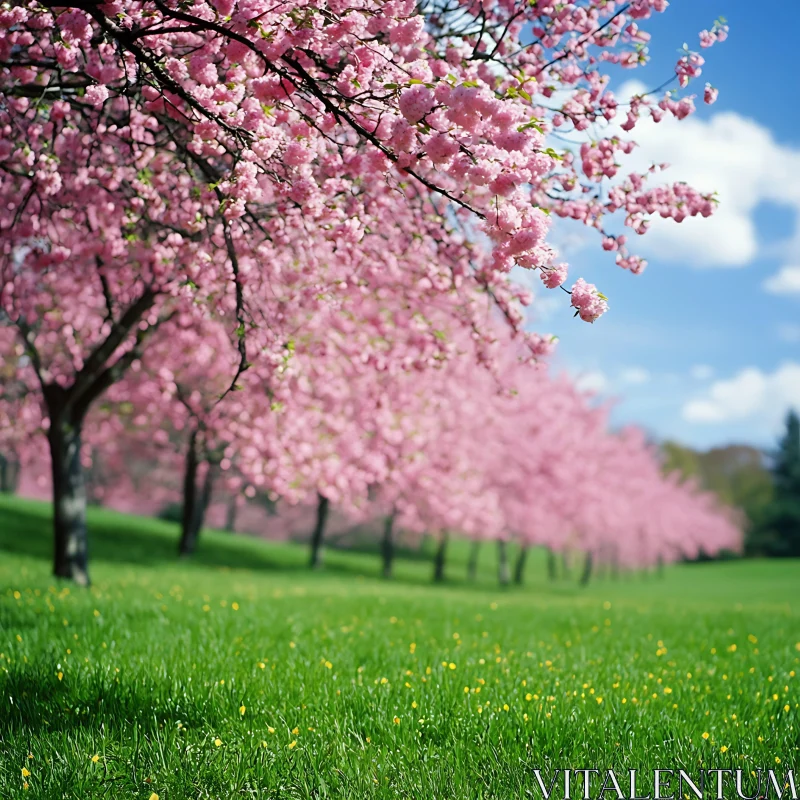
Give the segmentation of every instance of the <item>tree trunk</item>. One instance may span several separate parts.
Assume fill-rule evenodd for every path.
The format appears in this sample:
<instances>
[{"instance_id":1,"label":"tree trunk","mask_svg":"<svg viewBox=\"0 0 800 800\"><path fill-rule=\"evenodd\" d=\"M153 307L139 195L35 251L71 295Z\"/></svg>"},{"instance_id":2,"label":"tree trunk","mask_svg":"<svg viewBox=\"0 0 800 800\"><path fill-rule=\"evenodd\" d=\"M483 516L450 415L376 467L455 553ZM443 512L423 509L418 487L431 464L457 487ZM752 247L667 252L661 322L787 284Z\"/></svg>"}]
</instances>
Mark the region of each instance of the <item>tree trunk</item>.
<instances>
[{"instance_id":1,"label":"tree trunk","mask_svg":"<svg viewBox=\"0 0 800 800\"><path fill-rule=\"evenodd\" d=\"M477 578L478 559L480 548L481 540L474 540L471 545L467 571L467 577L470 582L475 582Z\"/></svg>"},{"instance_id":2,"label":"tree trunk","mask_svg":"<svg viewBox=\"0 0 800 800\"><path fill-rule=\"evenodd\" d=\"M225 531L231 533L235 533L236 517L238 502L238 495L232 495L229 499L226 510Z\"/></svg>"},{"instance_id":3,"label":"tree trunk","mask_svg":"<svg viewBox=\"0 0 800 800\"><path fill-rule=\"evenodd\" d=\"M51 412L48 439L51 457L53 493L54 548L54 575L70 579L83 586L89 586L88 561L88 536L86 518L87 505L84 473L80 458L82 421L67 420Z\"/></svg>"},{"instance_id":4,"label":"tree trunk","mask_svg":"<svg viewBox=\"0 0 800 800\"><path fill-rule=\"evenodd\" d=\"M556 555L552 549L548 548L547 558L548 576L549 580L553 581L557 579L557 562Z\"/></svg>"},{"instance_id":5,"label":"tree trunk","mask_svg":"<svg viewBox=\"0 0 800 800\"><path fill-rule=\"evenodd\" d=\"M384 523L384 534L382 542L383 570L383 577L389 580L392 576L394 554L393 529L395 517L395 511L386 516Z\"/></svg>"},{"instance_id":6,"label":"tree trunk","mask_svg":"<svg viewBox=\"0 0 800 800\"><path fill-rule=\"evenodd\" d=\"M443 581L445 576L446 551L449 537L448 530L442 532L438 547L435 555L433 581L438 583Z\"/></svg>"},{"instance_id":7,"label":"tree trunk","mask_svg":"<svg viewBox=\"0 0 800 800\"><path fill-rule=\"evenodd\" d=\"M197 475L199 464L197 449L197 441L198 433L196 429L191 433L187 450L184 475L181 535L179 546L179 555L188 556L194 553L196 546L197 533L196 524L198 513Z\"/></svg>"},{"instance_id":8,"label":"tree trunk","mask_svg":"<svg viewBox=\"0 0 800 800\"><path fill-rule=\"evenodd\" d=\"M527 545L522 545L515 564L514 575L514 583L518 585L523 585L524 573L528 551Z\"/></svg>"},{"instance_id":9,"label":"tree trunk","mask_svg":"<svg viewBox=\"0 0 800 800\"><path fill-rule=\"evenodd\" d=\"M323 551L322 547L323 543L324 531L329 509L329 499L318 493L318 501L316 523L312 536L311 544L310 567L314 569L320 568L323 563Z\"/></svg>"},{"instance_id":10,"label":"tree trunk","mask_svg":"<svg viewBox=\"0 0 800 800\"><path fill-rule=\"evenodd\" d=\"M507 586L510 582L510 576L507 552L507 542L501 539L498 542L498 581L501 586Z\"/></svg>"},{"instance_id":11,"label":"tree trunk","mask_svg":"<svg viewBox=\"0 0 800 800\"><path fill-rule=\"evenodd\" d=\"M593 560L593 555L590 551L586 556L584 567L580 580L580 586L586 586L589 582L592 574Z\"/></svg>"},{"instance_id":12,"label":"tree trunk","mask_svg":"<svg viewBox=\"0 0 800 800\"><path fill-rule=\"evenodd\" d=\"M567 551L563 551L561 560L562 562L562 577L568 580L570 577L570 560Z\"/></svg>"},{"instance_id":13,"label":"tree trunk","mask_svg":"<svg viewBox=\"0 0 800 800\"><path fill-rule=\"evenodd\" d=\"M206 514L212 498L214 481L216 476L216 467L212 462L207 462L207 467L199 496L196 503L195 512L193 516L193 533L195 548L204 524Z\"/></svg>"},{"instance_id":14,"label":"tree trunk","mask_svg":"<svg viewBox=\"0 0 800 800\"><path fill-rule=\"evenodd\" d=\"M19 478L20 468L19 462L14 456L10 457L0 454L0 493L14 494L16 492Z\"/></svg>"}]
</instances>

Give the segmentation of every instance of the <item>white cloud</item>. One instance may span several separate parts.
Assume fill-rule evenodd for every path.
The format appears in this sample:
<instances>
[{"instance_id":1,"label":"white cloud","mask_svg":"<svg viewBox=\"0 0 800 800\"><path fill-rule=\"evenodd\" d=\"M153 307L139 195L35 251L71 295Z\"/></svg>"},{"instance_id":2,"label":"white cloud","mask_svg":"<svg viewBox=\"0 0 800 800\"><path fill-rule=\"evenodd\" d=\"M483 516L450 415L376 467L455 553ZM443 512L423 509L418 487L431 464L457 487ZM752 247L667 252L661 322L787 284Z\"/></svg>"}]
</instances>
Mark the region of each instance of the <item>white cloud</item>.
<instances>
[{"instance_id":1,"label":"white cloud","mask_svg":"<svg viewBox=\"0 0 800 800\"><path fill-rule=\"evenodd\" d=\"M669 163L670 167L660 175L651 176L651 183L684 181L702 192L718 192L719 206L711 218L689 218L680 223L655 217L646 236L631 242L633 249L654 257L705 267L743 267L754 259L759 246L754 216L755 209L765 201L795 210L796 241L800 235L800 150L777 143L769 130L754 120L733 112L720 112L705 120L692 116L680 122L667 114L659 124L643 118L630 135L639 145L630 156L622 157L620 176L634 170L643 172L653 163ZM616 93L621 99L644 90L641 84L629 81ZM778 243L778 250L788 252L791 242ZM621 123L625 117L621 113L615 123ZM615 126L608 126L608 133L616 132Z\"/></svg>"},{"instance_id":2,"label":"white cloud","mask_svg":"<svg viewBox=\"0 0 800 800\"><path fill-rule=\"evenodd\" d=\"M647 370L640 367L630 367L620 371L620 378L625 383L635 385L639 385L647 383L650 379L650 374Z\"/></svg>"},{"instance_id":3,"label":"white cloud","mask_svg":"<svg viewBox=\"0 0 800 800\"><path fill-rule=\"evenodd\" d=\"M800 266L785 266L774 275L764 281L763 288L768 292L774 294L800 294Z\"/></svg>"},{"instance_id":4,"label":"white cloud","mask_svg":"<svg viewBox=\"0 0 800 800\"><path fill-rule=\"evenodd\" d=\"M697 380L708 380L713 376L714 372L713 368L710 365L699 364L693 366L690 371L691 377Z\"/></svg>"},{"instance_id":5,"label":"white cloud","mask_svg":"<svg viewBox=\"0 0 800 800\"><path fill-rule=\"evenodd\" d=\"M560 311L568 306L568 299L564 299L563 293L556 294L550 290L545 289L544 292L536 293L531 309L531 314L535 323L539 323L547 321L551 319Z\"/></svg>"},{"instance_id":6,"label":"white cloud","mask_svg":"<svg viewBox=\"0 0 800 800\"><path fill-rule=\"evenodd\" d=\"M571 260L575 255L586 248L595 244L598 240L597 232L582 225L577 225L571 220L566 220L556 217L552 222L548 243L556 250L559 259Z\"/></svg>"},{"instance_id":7,"label":"white cloud","mask_svg":"<svg viewBox=\"0 0 800 800\"><path fill-rule=\"evenodd\" d=\"M705 395L688 402L683 406L683 418L689 422L714 424L749 420L758 425L765 423L771 428L778 423L790 406L800 406L800 363L787 362L771 373L765 373L754 367L746 368L730 379L717 381L711 385Z\"/></svg>"},{"instance_id":8,"label":"white cloud","mask_svg":"<svg viewBox=\"0 0 800 800\"><path fill-rule=\"evenodd\" d=\"M778 326L777 332L778 338L787 343L800 343L800 325L791 323L786 323Z\"/></svg>"},{"instance_id":9,"label":"white cloud","mask_svg":"<svg viewBox=\"0 0 800 800\"><path fill-rule=\"evenodd\" d=\"M581 391L590 392L598 394L604 394L609 388L609 382L605 374L597 370L592 370L578 375L575 382L577 388Z\"/></svg>"}]
</instances>

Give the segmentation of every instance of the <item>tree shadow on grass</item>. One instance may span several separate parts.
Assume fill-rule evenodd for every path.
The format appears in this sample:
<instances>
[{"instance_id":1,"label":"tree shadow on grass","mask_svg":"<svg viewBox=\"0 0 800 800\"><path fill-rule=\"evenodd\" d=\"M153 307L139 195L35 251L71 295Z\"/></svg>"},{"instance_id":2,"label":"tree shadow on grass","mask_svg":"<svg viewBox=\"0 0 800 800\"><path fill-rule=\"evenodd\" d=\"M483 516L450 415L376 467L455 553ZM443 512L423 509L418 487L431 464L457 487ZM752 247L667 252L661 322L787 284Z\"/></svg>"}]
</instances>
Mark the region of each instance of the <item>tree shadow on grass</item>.
<instances>
[{"instance_id":1,"label":"tree shadow on grass","mask_svg":"<svg viewBox=\"0 0 800 800\"><path fill-rule=\"evenodd\" d=\"M3 714L2 731L7 736L26 736L55 732L64 733L82 728L107 731L111 729L126 730L136 724L141 735L156 728L177 727L179 722L184 726L199 728L215 721L194 704L173 699L167 687L156 693L152 688L138 687L131 683L119 684L112 677L94 676L83 679L72 676L59 681L51 665L46 666L39 662L12 669L0 683L4 695L10 699Z\"/></svg>"},{"instance_id":2,"label":"tree shadow on grass","mask_svg":"<svg viewBox=\"0 0 800 800\"><path fill-rule=\"evenodd\" d=\"M177 551L179 528L176 524L154 519L123 515L103 508L90 508L88 517L90 558L92 562L100 562L149 566L180 563ZM276 548L267 543L257 543L250 537L212 535L202 538L198 551L185 563L208 567L241 568L257 570L296 570L305 567L304 560L287 548ZM49 505L26 500L2 498L0 502L0 550L49 561L52 557L51 511Z\"/></svg>"},{"instance_id":3,"label":"tree shadow on grass","mask_svg":"<svg viewBox=\"0 0 800 800\"><path fill-rule=\"evenodd\" d=\"M188 568L241 569L256 572L291 573L299 575L308 571L307 549L298 543L276 543L251 536L202 531L197 551L190 559L181 560L178 555L179 525L162 520L126 515L103 508L88 509L90 563L123 564L150 567L183 564ZM52 559L51 509L49 504L15 497L0 496L0 564L4 552L22 555L48 562ZM545 591L549 594L572 595L578 590L569 584L551 585L532 579L528 586L497 587L495 567L484 561L476 583L467 579L467 547L454 546L448 558L446 578L440 586L467 591L511 593ZM328 549L323 574L351 579L356 578L380 582L381 561L377 541L373 547L362 546L354 550ZM434 541L424 543L419 551L399 552L392 585L431 587ZM529 567L529 575L539 566L532 563Z\"/></svg>"},{"instance_id":4,"label":"tree shadow on grass","mask_svg":"<svg viewBox=\"0 0 800 800\"><path fill-rule=\"evenodd\" d=\"M307 550L298 544L278 544L244 535L239 536L203 531L197 550L190 558L180 559L177 550L180 529L177 524L155 519L120 514L104 508L90 508L88 516L90 562L151 566L182 563L189 567L244 569L255 571L301 572L307 570ZM51 510L49 504L18 498L0 497L0 559L2 551L49 561L52 557ZM370 553L344 554L330 550L324 573L350 576L377 577L380 567L376 548L374 563Z\"/></svg>"}]
</instances>

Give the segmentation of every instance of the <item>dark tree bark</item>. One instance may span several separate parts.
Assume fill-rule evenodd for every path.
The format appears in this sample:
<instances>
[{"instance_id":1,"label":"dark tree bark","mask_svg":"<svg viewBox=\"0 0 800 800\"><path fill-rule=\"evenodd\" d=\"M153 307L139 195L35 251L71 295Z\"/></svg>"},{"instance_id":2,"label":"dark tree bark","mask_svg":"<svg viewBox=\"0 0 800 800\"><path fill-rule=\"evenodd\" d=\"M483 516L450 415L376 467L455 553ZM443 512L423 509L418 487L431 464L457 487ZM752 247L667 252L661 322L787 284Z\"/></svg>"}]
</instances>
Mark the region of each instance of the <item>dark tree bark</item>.
<instances>
[{"instance_id":1,"label":"dark tree bark","mask_svg":"<svg viewBox=\"0 0 800 800\"><path fill-rule=\"evenodd\" d=\"M216 463L205 456L206 470L202 484L198 487L197 479L200 468L204 462L204 457L198 444L199 432L197 428L191 433L187 450L183 490L183 502L179 551L180 556L190 556L196 551L201 531L204 525L206 513L211 501L216 473Z\"/></svg>"},{"instance_id":2,"label":"dark tree bark","mask_svg":"<svg viewBox=\"0 0 800 800\"><path fill-rule=\"evenodd\" d=\"M510 576L507 551L507 542L501 539L498 542L498 581L501 586L507 586L510 582Z\"/></svg>"},{"instance_id":3,"label":"dark tree bark","mask_svg":"<svg viewBox=\"0 0 800 800\"><path fill-rule=\"evenodd\" d=\"M198 433L197 429L193 429L190 435L186 456L183 489L183 499L181 533L179 545L179 555L188 556L195 552L197 537L196 520L197 522L199 500L197 488L197 475L200 464L197 445Z\"/></svg>"},{"instance_id":4,"label":"dark tree bark","mask_svg":"<svg viewBox=\"0 0 800 800\"><path fill-rule=\"evenodd\" d=\"M0 453L0 493L14 494L17 489L19 479L20 467L18 459L14 456L8 456Z\"/></svg>"},{"instance_id":5,"label":"dark tree bark","mask_svg":"<svg viewBox=\"0 0 800 800\"><path fill-rule=\"evenodd\" d=\"M229 499L226 510L225 531L231 533L235 533L236 525L236 518L238 502L238 498L236 495L232 495Z\"/></svg>"},{"instance_id":6,"label":"dark tree bark","mask_svg":"<svg viewBox=\"0 0 800 800\"><path fill-rule=\"evenodd\" d=\"M329 509L329 499L318 493L318 501L316 523L312 536L311 542L310 567L314 569L320 568L323 563L323 542L325 525L327 520Z\"/></svg>"},{"instance_id":7,"label":"dark tree bark","mask_svg":"<svg viewBox=\"0 0 800 800\"><path fill-rule=\"evenodd\" d=\"M434 565L433 581L438 583L444 581L445 575L446 553L449 535L449 531L444 530L441 535L435 556Z\"/></svg>"},{"instance_id":8,"label":"dark tree bark","mask_svg":"<svg viewBox=\"0 0 800 800\"><path fill-rule=\"evenodd\" d=\"M87 502L83 469L80 459L82 420L77 421L61 414L51 412L48 439L50 451L53 491L54 551L54 574L58 577L68 578L83 586L89 586L88 559L88 537L86 521Z\"/></svg>"},{"instance_id":9,"label":"dark tree bark","mask_svg":"<svg viewBox=\"0 0 800 800\"><path fill-rule=\"evenodd\" d=\"M477 574L478 560L480 548L481 540L474 540L471 544L470 552L467 569L467 577L470 582L475 582L477 578Z\"/></svg>"},{"instance_id":10,"label":"dark tree bark","mask_svg":"<svg viewBox=\"0 0 800 800\"><path fill-rule=\"evenodd\" d=\"M552 549L548 548L547 554L547 558L548 576L549 580L553 581L557 579L557 561L555 552Z\"/></svg>"},{"instance_id":11,"label":"dark tree bark","mask_svg":"<svg viewBox=\"0 0 800 800\"><path fill-rule=\"evenodd\" d=\"M522 586L524 578L524 573L528 551L527 545L522 545L515 564L514 575L514 583Z\"/></svg>"},{"instance_id":12,"label":"dark tree bark","mask_svg":"<svg viewBox=\"0 0 800 800\"><path fill-rule=\"evenodd\" d=\"M207 461L207 467L195 511L193 521L195 541L195 546L204 525L207 511L210 505L213 494L213 488L216 475L216 464L211 461Z\"/></svg>"},{"instance_id":13,"label":"dark tree bark","mask_svg":"<svg viewBox=\"0 0 800 800\"><path fill-rule=\"evenodd\" d=\"M587 553L582 574L580 580L580 586L586 586L589 582L592 574L593 562L593 553Z\"/></svg>"},{"instance_id":14,"label":"dark tree bark","mask_svg":"<svg viewBox=\"0 0 800 800\"><path fill-rule=\"evenodd\" d=\"M389 580L392 576L393 571L394 551L393 532L395 517L395 512L393 512L385 517L384 524L384 533L382 543L383 571L383 577Z\"/></svg>"}]
</instances>

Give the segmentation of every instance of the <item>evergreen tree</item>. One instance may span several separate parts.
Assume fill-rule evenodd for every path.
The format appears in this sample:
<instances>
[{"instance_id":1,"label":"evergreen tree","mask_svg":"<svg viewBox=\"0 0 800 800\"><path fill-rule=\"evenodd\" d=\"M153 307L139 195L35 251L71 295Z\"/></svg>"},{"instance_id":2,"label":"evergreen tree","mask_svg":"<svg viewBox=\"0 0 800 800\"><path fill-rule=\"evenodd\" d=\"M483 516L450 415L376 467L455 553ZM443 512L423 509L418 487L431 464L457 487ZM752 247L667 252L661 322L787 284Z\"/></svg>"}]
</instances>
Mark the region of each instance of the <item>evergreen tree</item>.
<instances>
[{"instance_id":1,"label":"evergreen tree","mask_svg":"<svg viewBox=\"0 0 800 800\"><path fill-rule=\"evenodd\" d=\"M774 460L772 471L774 483L774 499L767 510L765 522L769 553L777 556L800 557L800 418L793 409L787 416L785 434L780 441Z\"/></svg>"}]
</instances>

